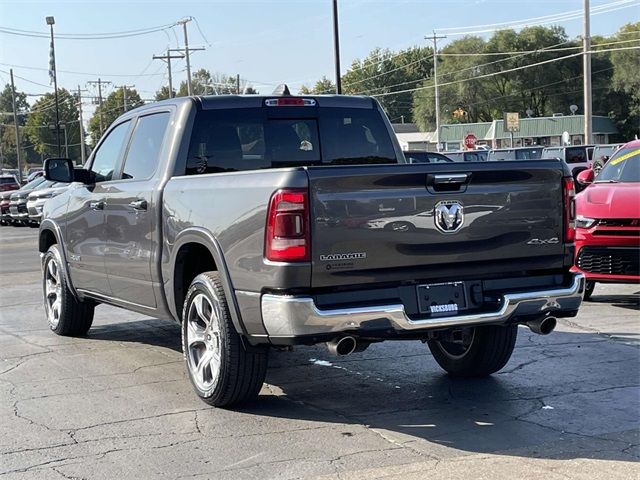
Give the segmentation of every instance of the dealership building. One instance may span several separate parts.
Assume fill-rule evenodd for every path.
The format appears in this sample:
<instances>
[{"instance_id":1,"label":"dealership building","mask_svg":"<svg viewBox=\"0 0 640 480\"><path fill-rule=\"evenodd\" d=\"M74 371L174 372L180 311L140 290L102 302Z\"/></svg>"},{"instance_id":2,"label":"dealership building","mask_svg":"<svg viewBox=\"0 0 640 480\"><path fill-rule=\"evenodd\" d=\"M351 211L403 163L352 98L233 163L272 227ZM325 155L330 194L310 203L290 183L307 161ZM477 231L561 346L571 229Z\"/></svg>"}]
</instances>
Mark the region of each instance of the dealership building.
<instances>
[{"instance_id":1,"label":"dealership building","mask_svg":"<svg viewBox=\"0 0 640 480\"><path fill-rule=\"evenodd\" d=\"M551 117L519 118L519 131L513 133L513 146L517 147L534 145L551 146L558 146L562 144L562 137L564 132L568 133L573 145L584 144L584 115L574 115L566 116L557 114ZM504 120L495 120L491 122L448 124L440 125L440 134L441 150L453 151L462 149L464 136L472 133L477 139L477 145L486 145L492 148L502 148L509 147L511 142L511 134L504 130ZM435 132L420 132L415 124L393 124L394 130L403 150L412 150L437 151ZM605 144L620 140L618 136L619 133L612 119L604 116L593 116L593 140L595 144Z\"/></svg>"}]
</instances>

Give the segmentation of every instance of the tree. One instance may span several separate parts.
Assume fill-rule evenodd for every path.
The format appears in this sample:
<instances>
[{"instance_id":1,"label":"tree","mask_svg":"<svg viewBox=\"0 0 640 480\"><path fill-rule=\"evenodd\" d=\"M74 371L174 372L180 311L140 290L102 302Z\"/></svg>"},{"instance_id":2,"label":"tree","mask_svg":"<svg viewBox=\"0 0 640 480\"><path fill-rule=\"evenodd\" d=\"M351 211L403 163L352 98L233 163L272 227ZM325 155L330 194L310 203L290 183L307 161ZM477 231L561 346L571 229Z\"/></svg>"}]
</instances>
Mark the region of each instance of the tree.
<instances>
[{"instance_id":1,"label":"tree","mask_svg":"<svg viewBox=\"0 0 640 480\"><path fill-rule=\"evenodd\" d=\"M335 93L336 87L334 82L333 82L324 75L321 79L316 82L313 88L309 88L305 85L301 86L299 93L303 95L314 95Z\"/></svg>"},{"instance_id":2,"label":"tree","mask_svg":"<svg viewBox=\"0 0 640 480\"><path fill-rule=\"evenodd\" d=\"M257 90L250 86L248 81L244 79L240 78L240 91L238 92L237 76L232 76L225 74L216 73L212 74L207 69L200 69L192 74L192 95L225 95L242 93L247 94L258 94ZM177 96L187 96L188 94L186 81L182 81L178 90Z\"/></svg>"},{"instance_id":3,"label":"tree","mask_svg":"<svg viewBox=\"0 0 640 480\"><path fill-rule=\"evenodd\" d=\"M35 151L44 156L58 156L57 141L55 124L56 120L55 97L54 93L47 93L35 102L25 125L25 132ZM77 161L80 161L80 142L78 105L78 98L63 88L58 88L58 95L60 124L65 126L60 131L61 154L65 156L65 129L66 131L66 138L69 148L69 157Z\"/></svg>"},{"instance_id":4,"label":"tree","mask_svg":"<svg viewBox=\"0 0 640 480\"><path fill-rule=\"evenodd\" d=\"M91 136L91 144L95 145L109 125L121 115L125 112L123 89L119 87L106 97L101 106L97 107L94 114L89 121L88 130ZM127 104L127 111L144 104L138 92L134 89L126 88Z\"/></svg>"},{"instance_id":5,"label":"tree","mask_svg":"<svg viewBox=\"0 0 640 480\"><path fill-rule=\"evenodd\" d=\"M12 93L11 84L6 84L0 95L0 161L3 163L0 166L13 167L17 166L17 158L15 140L15 133L13 113ZM22 127L26 121L29 108L26 98L26 94L22 92L16 92L16 107L19 114L17 118L19 127ZM28 141L25 136L21 131L21 148L23 153Z\"/></svg>"},{"instance_id":6,"label":"tree","mask_svg":"<svg viewBox=\"0 0 640 480\"><path fill-rule=\"evenodd\" d=\"M169 87L167 86L162 86L155 94L155 100L158 101L164 100L170 98L169 91ZM173 93L174 98L176 95L175 89Z\"/></svg>"},{"instance_id":7,"label":"tree","mask_svg":"<svg viewBox=\"0 0 640 480\"><path fill-rule=\"evenodd\" d=\"M610 58L613 69L612 86L615 95L622 97L622 103L618 103L617 112L610 112L611 116L615 117L623 138L628 140L640 135L640 78L637 74L640 70L640 49L615 51L610 53ZM619 40L627 40L640 39L640 21L622 27L615 38Z\"/></svg>"},{"instance_id":8,"label":"tree","mask_svg":"<svg viewBox=\"0 0 640 480\"><path fill-rule=\"evenodd\" d=\"M376 97L392 121L398 121L403 117L408 121L412 121L413 111L413 100L411 92L389 94L398 91L410 90L416 87L421 82L430 77L433 67L433 50L428 47L413 47L393 54L390 50L375 49L363 60L355 60L342 79L343 93L348 94L354 94L371 95Z\"/></svg>"}]
</instances>

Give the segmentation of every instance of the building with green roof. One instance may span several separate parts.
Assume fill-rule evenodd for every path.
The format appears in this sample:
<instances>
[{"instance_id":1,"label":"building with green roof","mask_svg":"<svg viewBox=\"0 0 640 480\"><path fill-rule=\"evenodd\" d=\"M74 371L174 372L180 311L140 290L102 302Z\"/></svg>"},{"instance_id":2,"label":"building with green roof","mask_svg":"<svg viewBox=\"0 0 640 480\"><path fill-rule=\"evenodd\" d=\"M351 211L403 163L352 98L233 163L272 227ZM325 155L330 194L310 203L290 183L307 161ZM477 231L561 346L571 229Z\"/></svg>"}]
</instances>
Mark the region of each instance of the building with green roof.
<instances>
[{"instance_id":1,"label":"building with green roof","mask_svg":"<svg viewBox=\"0 0 640 480\"><path fill-rule=\"evenodd\" d=\"M520 118L519 125L521 129L513 134L513 147L533 145L558 146L562 144L562 136L564 132L568 133L573 145L584 144L584 115L557 115L549 117ZM471 132L477 139L477 145L486 145L492 148L502 148L509 147L511 142L511 133L504 131L504 121L502 119L491 122L451 124L440 125L440 141L443 146L442 150L454 151L462 148L464 137ZM619 133L612 119L604 116L593 116L593 143L598 144L604 144L624 139L617 138ZM418 144L417 139L414 145L420 149L436 150L435 137L435 132L425 132L422 141Z\"/></svg>"}]
</instances>

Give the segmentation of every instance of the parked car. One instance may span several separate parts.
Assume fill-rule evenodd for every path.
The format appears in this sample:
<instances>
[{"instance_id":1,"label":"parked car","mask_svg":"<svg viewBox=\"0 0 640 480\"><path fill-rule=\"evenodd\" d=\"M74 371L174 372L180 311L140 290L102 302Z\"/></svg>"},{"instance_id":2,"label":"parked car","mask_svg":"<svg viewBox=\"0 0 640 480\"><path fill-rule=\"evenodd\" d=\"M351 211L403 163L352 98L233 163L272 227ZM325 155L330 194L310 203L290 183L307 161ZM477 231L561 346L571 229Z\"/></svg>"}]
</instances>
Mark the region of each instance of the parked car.
<instances>
[{"instance_id":1,"label":"parked car","mask_svg":"<svg viewBox=\"0 0 640 480\"><path fill-rule=\"evenodd\" d=\"M619 144L614 144L596 145L594 148L591 166L593 170L596 177L600 171L609 159L623 144L617 143Z\"/></svg>"},{"instance_id":2,"label":"parked car","mask_svg":"<svg viewBox=\"0 0 640 480\"><path fill-rule=\"evenodd\" d=\"M10 191L6 191L4 192L0 192L0 225L9 225L13 222L11 217L9 208L10 200L10 195L14 192Z\"/></svg>"},{"instance_id":3,"label":"parked car","mask_svg":"<svg viewBox=\"0 0 640 480\"><path fill-rule=\"evenodd\" d=\"M536 160L541 158L543 147L535 146L537 147L522 147L518 148L496 149L490 150L487 159L489 161L500 161L523 160Z\"/></svg>"},{"instance_id":4,"label":"parked car","mask_svg":"<svg viewBox=\"0 0 640 480\"><path fill-rule=\"evenodd\" d=\"M16 190L20 188L17 178L14 175L4 174L0 176L0 192Z\"/></svg>"},{"instance_id":5,"label":"parked car","mask_svg":"<svg viewBox=\"0 0 640 480\"><path fill-rule=\"evenodd\" d=\"M28 213L26 204L28 195L33 191L39 188L46 188L53 184L54 182L46 180L43 175L28 183L20 189L13 192L9 198L9 209L11 220L14 225L25 225L29 223Z\"/></svg>"},{"instance_id":6,"label":"parked car","mask_svg":"<svg viewBox=\"0 0 640 480\"><path fill-rule=\"evenodd\" d=\"M593 145L579 145L575 146L547 147L543 149L541 158L545 159L558 158L564 161L569 167L574 178L576 178L580 172L589 168L593 153Z\"/></svg>"},{"instance_id":7,"label":"parked car","mask_svg":"<svg viewBox=\"0 0 640 480\"><path fill-rule=\"evenodd\" d=\"M30 169L26 179L27 183L35 179L44 175L44 171L40 169Z\"/></svg>"},{"instance_id":8,"label":"parked car","mask_svg":"<svg viewBox=\"0 0 640 480\"><path fill-rule=\"evenodd\" d=\"M579 174L578 181L589 186L576 197L576 235L576 264L574 271L584 274L587 280L585 294L585 299L589 299L593 292L596 283L640 283L640 139L625 145L616 151L594 180L594 171L589 169Z\"/></svg>"},{"instance_id":9,"label":"parked car","mask_svg":"<svg viewBox=\"0 0 640 480\"><path fill-rule=\"evenodd\" d=\"M436 152L416 151L405 151L404 154L407 163L450 163L454 161L442 154Z\"/></svg>"},{"instance_id":10,"label":"parked car","mask_svg":"<svg viewBox=\"0 0 640 480\"><path fill-rule=\"evenodd\" d=\"M95 306L101 302L161 318L172 318L182 324L182 345L189 378L197 394L210 405L227 406L257 397L265 376L269 347L328 343L330 351L340 355L363 350L372 342L396 339L424 340L441 367L454 376L484 376L500 370L511 357L520 323L543 335L552 331L557 317L574 317L581 303L584 278L571 272L574 235L572 212L573 184L568 167L558 160L497 164L407 164L387 117L375 98L343 96L289 96L286 88L283 95L183 97L145 105L122 115L108 128L83 169L74 169L70 160L48 159L44 166L48 180L77 183L45 203L38 244L43 263L44 304L49 327L59 335L84 335L91 327ZM418 231L372 230L358 218L411 216L425 210L433 215Z\"/></svg>"},{"instance_id":11,"label":"parked car","mask_svg":"<svg viewBox=\"0 0 640 480\"><path fill-rule=\"evenodd\" d=\"M32 191L27 197L27 209L29 222L33 225L39 225L42 215L44 204L50 199L64 192L71 185L64 183L55 183L46 188L39 188Z\"/></svg>"},{"instance_id":12,"label":"parked car","mask_svg":"<svg viewBox=\"0 0 640 480\"><path fill-rule=\"evenodd\" d=\"M484 149L482 150L456 151L454 152L444 152L445 157L446 156L455 162L478 162L487 160L489 151Z\"/></svg>"}]
</instances>

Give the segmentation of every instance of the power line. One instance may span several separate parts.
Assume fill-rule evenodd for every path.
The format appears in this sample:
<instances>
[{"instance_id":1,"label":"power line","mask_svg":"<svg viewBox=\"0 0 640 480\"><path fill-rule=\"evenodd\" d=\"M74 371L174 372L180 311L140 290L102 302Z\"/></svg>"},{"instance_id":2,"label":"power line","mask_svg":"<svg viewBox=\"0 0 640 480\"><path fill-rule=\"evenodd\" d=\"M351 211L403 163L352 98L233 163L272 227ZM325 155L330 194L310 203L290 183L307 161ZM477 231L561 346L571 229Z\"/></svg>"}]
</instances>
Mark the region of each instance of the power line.
<instances>
[{"instance_id":1,"label":"power line","mask_svg":"<svg viewBox=\"0 0 640 480\"><path fill-rule=\"evenodd\" d=\"M109 39L126 38L150 34L166 30L175 26L177 24L173 23L159 26L142 29L107 33L71 34L56 34L56 39L75 40L98 40ZM0 33L26 37L44 38L48 38L49 34L45 32L26 30L15 29L8 27L0 27Z\"/></svg>"},{"instance_id":2,"label":"power line","mask_svg":"<svg viewBox=\"0 0 640 480\"><path fill-rule=\"evenodd\" d=\"M581 52L543 61L528 65L521 66L499 71L459 80L440 84L440 86L447 86L465 82L468 81L481 79L525 69L558 61L583 55L583 52ZM371 95L373 97L379 97L416 91L434 88L434 85L428 85L411 89ZM640 45L635 47L624 47L612 49L591 51L591 53L607 52L625 50L640 49Z\"/></svg>"},{"instance_id":3,"label":"power line","mask_svg":"<svg viewBox=\"0 0 640 480\"><path fill-rule=\"evenodd\" d=\"M445 32L449 35L453 36L462 35L472 35L482 33L488 33L506 29L514 29L537 25L542 25L581 18L583 14L583 9L557 14L549 15L511 22L505 22L493 24L479 25L459 28L453 27L441 29L437 29L438 32ZM591 15L596 15L615 11L637 5L637 0L621 0L592 8L590 10Z\"/></svg>"}]
</instances>

